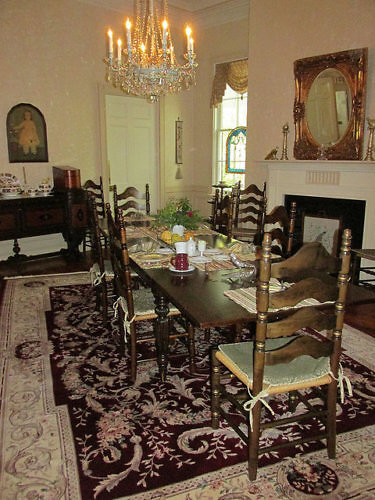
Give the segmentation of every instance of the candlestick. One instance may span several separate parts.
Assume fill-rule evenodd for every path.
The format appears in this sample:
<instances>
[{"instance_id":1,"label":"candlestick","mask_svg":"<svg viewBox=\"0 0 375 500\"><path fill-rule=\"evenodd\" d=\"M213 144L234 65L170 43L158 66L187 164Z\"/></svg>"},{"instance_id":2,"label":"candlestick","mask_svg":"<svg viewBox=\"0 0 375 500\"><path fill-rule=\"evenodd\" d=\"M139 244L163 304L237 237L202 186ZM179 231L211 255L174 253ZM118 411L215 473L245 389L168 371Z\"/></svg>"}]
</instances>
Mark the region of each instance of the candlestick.
<instances>
[{"instance_id":1,"label":"candlestick","mask_svg":"<svg viewBox=\"0 0 375 500\"><path fill-rule=\"evenodd\" d=\"M287 147L287 135L289 132L289 126L286 122L282 128L283 136L283 141L282 154L280 159L283 160L288 160Z\"/></svg>"},{"instance_id":2,"label":"candlestick","mask_svg":"<svg viewBox=\"0 0 375 500\"><path fill-rule=\"evenodd\" d=\"M370 130L368 142L367 153L364 159L366 161L375 161L374 157L373 156L373 141L375 126L375 119L373 119L367 118L368 126L369 132Z\"/></svg>"},{"instance_id":3,"label":"candlestick","mask_svg":"<svg viewBox=\"0 0 375 500\"><path fill-rule=\"evenodd\" d=\"M23 168L23 172L24 182L25 186L27 184L26 175L26 171L24 166Z\"/></svg>"}]
</instances>

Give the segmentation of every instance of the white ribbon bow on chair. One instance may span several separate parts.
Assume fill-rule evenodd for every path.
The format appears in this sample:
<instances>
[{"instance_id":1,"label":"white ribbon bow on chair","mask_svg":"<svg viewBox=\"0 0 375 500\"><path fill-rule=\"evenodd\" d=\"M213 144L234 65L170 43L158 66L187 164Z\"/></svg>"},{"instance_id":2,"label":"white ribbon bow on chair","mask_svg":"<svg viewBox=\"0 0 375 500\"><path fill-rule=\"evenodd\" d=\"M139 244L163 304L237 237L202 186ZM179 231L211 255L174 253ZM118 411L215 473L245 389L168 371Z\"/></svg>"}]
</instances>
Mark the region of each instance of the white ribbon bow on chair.
<instances>
[{"instance_id":1,"label":"white ribbon bow on chair","mask_svg":"<svg viewBox=\"0 0 375 500\"><path fill-rule=\"evenodd\" d=\"M340 399L341 403L344 403L345 399L345 394L344 381L345 383L347 388L348 394L350 397L353 395L352 386L350 381L348 377L344 375L344 371L342 366L340 362L338 373L338 378L334 377L333 373L330 370L330 376L336 380L338 382L340 394Z\"/></svg>"},{"instance_id":2,"label":"white ribbon bow on chair","mask_svg":"<svg viewBox=\"0 0 375 500\"><path fill-rule=\"evenodd\" d=\"M252 432L252 428L253 420L252 410L258 401L260 401L272 414L273 415L275 414L273 410L268 403L264 398L265 398L269 395L266 389L265 389L259 393L255 396L253 396L251 392L249 386L247 389L250 397L251 399L247 401L243 404L243 408L247 411L249 411L249 416L250 428Z\"/></svg>"},{"instance_id":3,"label":"white ribbon bow on chair","mask_svg":"<svg viewBox=\"0 0 375 500\"><path fill-rule=\"evenodd\" d=\"M116 300L113 305L115 319L118 315L118 309L119 305L120 305L124 313L124 318L123 322L124 328L124 340L126 344L127 342L127 333L131 334L130 333L130 324L134 321L135 317L135 314L129 321L128 317L128 313L126 301L124 297L120 296L116 299Z\"/></svg>"}]
</instances>

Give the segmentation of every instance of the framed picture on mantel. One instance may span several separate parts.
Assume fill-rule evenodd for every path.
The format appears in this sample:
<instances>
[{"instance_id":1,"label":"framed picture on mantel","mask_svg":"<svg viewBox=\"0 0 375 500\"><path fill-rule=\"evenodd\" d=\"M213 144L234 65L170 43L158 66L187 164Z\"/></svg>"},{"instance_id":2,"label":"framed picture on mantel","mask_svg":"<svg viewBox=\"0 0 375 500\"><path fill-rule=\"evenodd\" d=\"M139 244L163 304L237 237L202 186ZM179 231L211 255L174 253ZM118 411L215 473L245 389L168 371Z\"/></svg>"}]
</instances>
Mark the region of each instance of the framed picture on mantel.
<instances>
[{"instance_id":1,"label":"framed picture on mantel","mask_svg":"<svg viewBox=\"0 0 375 500\"><path fill-rule=\"evenodd\" d=\"M9 162L12 163L38 162L48 162L48 155L46 126L44 117L38 108L30 104L24 103L20 103L11 108L7 116L7 134Z\"/></svg>"},{"instance_id":2,"label":"framed picture on mantel","mask_svg":"<svg viewBox=\"0 0 375 500\"><path fill-rule=\"evenodd\" d=\"M325 248L329 254L336 257L338 255L342 229L342 218L328 217L323 217L307 214L303 214L302 219L302 225L303 243L313 242L316 241L321 243Z\"/></svg>"}]
</instances>

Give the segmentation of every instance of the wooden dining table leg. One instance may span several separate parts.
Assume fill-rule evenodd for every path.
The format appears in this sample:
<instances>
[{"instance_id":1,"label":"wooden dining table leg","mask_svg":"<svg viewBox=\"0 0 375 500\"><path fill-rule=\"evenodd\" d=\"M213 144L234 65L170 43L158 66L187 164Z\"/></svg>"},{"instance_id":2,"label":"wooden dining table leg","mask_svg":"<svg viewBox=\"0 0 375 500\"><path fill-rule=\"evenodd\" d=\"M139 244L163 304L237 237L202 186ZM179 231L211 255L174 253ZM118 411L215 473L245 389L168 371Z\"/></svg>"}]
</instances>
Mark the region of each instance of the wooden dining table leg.
<instances>
[{"instance_id":1,"label":"wooden dining table leg","mask_svg":"<svg viewBox=\"0 0 375 500\"><path fill-rule=\"evenodd\" d=\"M155 300L155 313L158 315L155 323L155 336L157 355L157 360L159 368L160 380L165 381L167 372L169 340L169 321L168 316L169 310L168 301L161 295L154 292Z\"/></svg>"}]
</instances>

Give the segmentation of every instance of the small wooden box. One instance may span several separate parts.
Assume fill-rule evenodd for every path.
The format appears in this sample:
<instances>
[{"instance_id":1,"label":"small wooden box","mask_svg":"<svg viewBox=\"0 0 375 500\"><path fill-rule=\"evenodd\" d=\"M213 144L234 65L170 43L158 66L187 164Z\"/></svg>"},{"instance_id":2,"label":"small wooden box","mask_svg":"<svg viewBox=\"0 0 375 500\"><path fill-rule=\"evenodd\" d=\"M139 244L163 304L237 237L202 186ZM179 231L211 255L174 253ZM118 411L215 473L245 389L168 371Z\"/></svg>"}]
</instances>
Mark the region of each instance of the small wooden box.
<instances>
[{"instance_id":1,"label":"small wooden box","mask_svg":"<svg viewBox=\"0 0 375 500\"><path fill-rule=\"evenodd\" d=\"M54 186L55 190L62 190L76 188L81 188L80 170L72 167L67 166L63 166L57 167L53 166L53 174Z\"/></svg>"}]
</instances>

